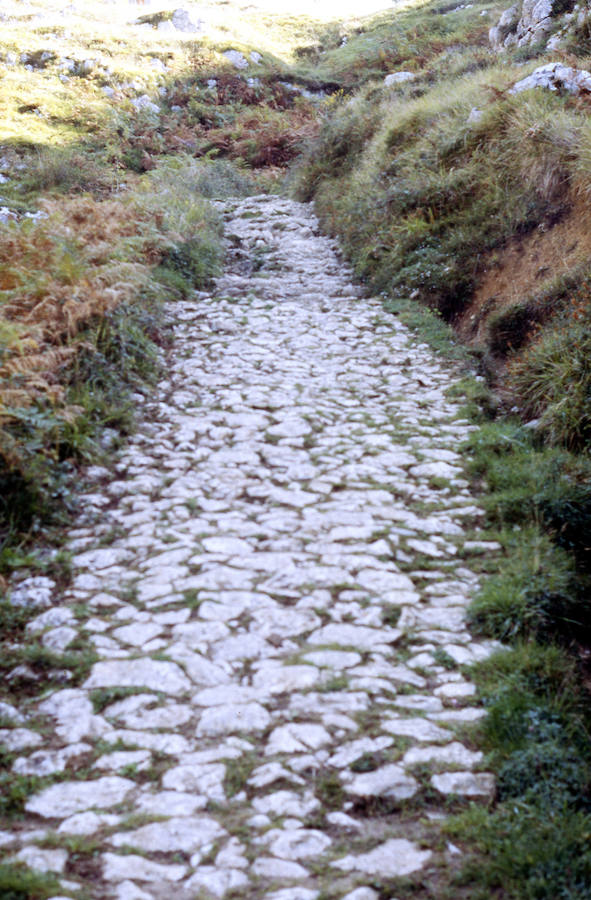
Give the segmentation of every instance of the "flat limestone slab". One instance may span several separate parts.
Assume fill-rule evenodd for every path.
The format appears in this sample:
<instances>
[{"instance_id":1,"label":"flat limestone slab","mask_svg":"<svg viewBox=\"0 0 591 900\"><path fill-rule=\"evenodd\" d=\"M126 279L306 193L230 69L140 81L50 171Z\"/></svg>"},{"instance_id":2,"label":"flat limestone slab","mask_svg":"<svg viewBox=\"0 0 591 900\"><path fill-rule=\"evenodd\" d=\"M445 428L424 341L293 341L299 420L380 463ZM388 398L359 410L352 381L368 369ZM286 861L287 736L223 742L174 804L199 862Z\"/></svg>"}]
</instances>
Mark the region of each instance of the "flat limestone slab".
<instances>
[{"instance_id":1,"label":"flat limestone slab","mask_svg":"<svg viewBox=\"0 0 591 900\"><path fill-rule=\"evenodd\" d=\"M140 881L153 882L167 881L178 882L187 874L187 867L179 864L169 865L153 862L141 856L131 854L122 856L111 853L105 853L102 858L103 862L103 874L106 880L110 881L119 882L131 879Z\"/></svg>"},{"instance_id":2,"label":"flat limestone slab","mask_svg":"<svg viewBox=\"0 0 591 900\"><path fill-rule=\"evenodd\" d=\"M431 851L422 851L413 843L405 839L391 839L368 853L357 856L350 855L332 863L334 867L346 872L359 872L371 875L379 875L383 877L401 877L422 869L432 856Z\"/></svg>"},{"instance_id":3,"label":"flat limestone slab","mask_svg":"<svg viewBox=\"0 0 591 900\"><path fill-rule=\"evenodd\" d=\"M122 802L129 793L135 786L134 782L128 779L117 776L105 776L94 781L82 782L66 782L50 786L40 793L30 798L24 808L29 812L35 813L46 818L66 818L76 813L95 808L100 809L113 807Z\"/></svg>"},{"instance_id":4,"label":"flat limestone slab","mask_svg":"<svg viewBox=\"0 0 591 900\"><path fill-rule=\"evenodd\" d=\"M475 773L464 771L460 772L444 773L432 776L431 782L434 787L444 795L455 794L460 796L479 797L490 797L494 793L495 785L495 779L493 775L488 773Z\"/></svg>"},{"instance_id":5,"label":"flat limestone slab","mask_svg":"<svg viewBox=\"0 0 591 900\"><path fill-rule=\"evenodd\" d=\"M418 783L413 777L406 774L403 768L395 764L390 764L379 768L371 772L359 774L349 780L346 775L342 777L346 782L345 790L349 794L361 797L384 797L399 800L407 799L413 796L419 789Z\"/></svg>"},{"instance_id":6,"label":"flat limestone slab","mask_svg":"<svg viewBox=\"0 0 591 900\"><path fill-rule=\"evenodd\" d=\"M188 693L192 688L192 684L179 666L174 663L166 661L156 661L149 658L128 660L116 660L99 662L94 665L90 675L84 685L87 690L96 688L113 687L143 687L173 695Z\"/></svg>"},{"instance_id":7,"label":"flat limestone slab","mask_svg":"<svg viewBox=\"0 0 591 900\"><path fill-rule=\"evenodd\" d=\"M135 830L117 833L110 838L111 842L116 848L128 845L149 852L176 852L195 853L226 834L223 828L212 818L204 817L173 817L164 822L152 823Z\"/></svg>"}]
</instances>

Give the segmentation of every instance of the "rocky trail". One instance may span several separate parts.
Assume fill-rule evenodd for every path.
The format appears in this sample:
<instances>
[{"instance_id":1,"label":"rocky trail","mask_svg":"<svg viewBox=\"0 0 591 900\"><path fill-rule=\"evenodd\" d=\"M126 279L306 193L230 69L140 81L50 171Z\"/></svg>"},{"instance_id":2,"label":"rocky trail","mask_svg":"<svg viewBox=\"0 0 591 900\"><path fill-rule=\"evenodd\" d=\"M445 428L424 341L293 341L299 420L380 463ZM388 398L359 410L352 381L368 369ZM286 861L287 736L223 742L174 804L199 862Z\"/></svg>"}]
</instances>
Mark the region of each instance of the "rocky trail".
<instances>
[{"instance_id":1,"label":"rocky trail","mask_svg":"<svg viewBox=\"0 0 591 900\"><path fill-rule=\"evenodd\" d=\"M139 429L110 470L91 468L92 488L82 499L85 511L69 535L74 577L64 597L51 596L50 582L38 578L18 587L19 601L49 604L28 627L59 653L86 635L100 657L81 687L60 687L19 712L2 707L20 722L0 737L16 753L15 774L57 777L27 799L27 820L0 836L5 857L60 876L64 896L135 900L234 897L270 900L377 900L381 884L454 866L461 852L442 837L438 826L451 796L487 800L494 785L465 729L484 714L459 666L491 654L493 643L474 641L465 627L465 609L479 581L468 560L488 548L471 534L480 514L463 477L458 449L471 427L446 393L455 376L373 299L362 298L331 240L321 235L308 207L266 195L219 205L227 221L228 265L215 290L169 308L175 338L167 378L142 409Z\"/></svg>"}]
</instances>

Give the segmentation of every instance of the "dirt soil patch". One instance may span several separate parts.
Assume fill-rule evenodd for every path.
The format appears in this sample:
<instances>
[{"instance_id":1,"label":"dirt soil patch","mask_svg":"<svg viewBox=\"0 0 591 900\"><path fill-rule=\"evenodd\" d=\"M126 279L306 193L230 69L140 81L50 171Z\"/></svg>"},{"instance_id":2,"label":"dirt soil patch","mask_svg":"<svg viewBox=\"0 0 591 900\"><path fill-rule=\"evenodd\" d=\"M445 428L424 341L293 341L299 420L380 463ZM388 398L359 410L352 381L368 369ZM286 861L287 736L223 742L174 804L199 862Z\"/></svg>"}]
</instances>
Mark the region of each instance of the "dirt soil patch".
<instances>
[{"instance_id":1,"label":"dirt soil patch","mask_svg":"<svg viewBox=\"0 0 591 900\"><path fill-rule=\"evenodd\" d=\"M471 303L457 321L456 328L462 340L473 345L486 345L488 341L488 327L491 317L514 306L541 291L543 287L555 278L567 272L591 256L591 213L585 198L576 198L566 214L553 225L541 225L533 232L525 236L513 238L504 248L490 253L481 271L481 278Z\"/></svg>"}]
</instances>

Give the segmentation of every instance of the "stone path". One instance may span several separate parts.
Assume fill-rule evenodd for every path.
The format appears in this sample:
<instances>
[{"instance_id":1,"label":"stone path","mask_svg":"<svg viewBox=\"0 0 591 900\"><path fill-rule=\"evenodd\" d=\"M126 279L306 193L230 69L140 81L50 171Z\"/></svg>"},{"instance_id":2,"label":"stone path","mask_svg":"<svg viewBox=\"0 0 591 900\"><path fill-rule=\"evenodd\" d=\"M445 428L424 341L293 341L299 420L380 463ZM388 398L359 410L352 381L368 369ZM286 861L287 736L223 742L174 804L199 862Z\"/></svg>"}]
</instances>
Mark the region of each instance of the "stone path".
<instances>
[{"instance_id":1,"label":"stone path","mask_svg":"<svg viewBox=\"0 0 591 900\"><path fill-rule=\"evenodd\" d=\"M18 832L0 834L6 855L60 875L65 896L127 899L225 897L306 900L323 897L371 900L379 896L370 884L444 866L458 849L441 843L437 826L448 795L486 799L494 788L491 775L481 771L483 756L455 733L484 715L458 665L489 655L493 644L473 641L464 626L464 610L477 581L465 560L487 547L464 537L479 515L462 477L457 447L471 429L446 394L451 374L372 299L360 299L348 271L306 207L282 199L260 197L225 204L230 247L228 270L213 292L170 307L176 338L168 378L144 410L144 423L111 471L92 469L95 489L84 496L86 513L69 536L74 575L70 590L29 625L45 646L60 652L86 634L99 657L82 687L55 689L0 737L17 755L15 773L58 777L27 800L28 819ZM35 578L15 591L13 600L47 602L52 584ZM30 724L43 723L44 737Z\"/></svg>"}]
</instances>

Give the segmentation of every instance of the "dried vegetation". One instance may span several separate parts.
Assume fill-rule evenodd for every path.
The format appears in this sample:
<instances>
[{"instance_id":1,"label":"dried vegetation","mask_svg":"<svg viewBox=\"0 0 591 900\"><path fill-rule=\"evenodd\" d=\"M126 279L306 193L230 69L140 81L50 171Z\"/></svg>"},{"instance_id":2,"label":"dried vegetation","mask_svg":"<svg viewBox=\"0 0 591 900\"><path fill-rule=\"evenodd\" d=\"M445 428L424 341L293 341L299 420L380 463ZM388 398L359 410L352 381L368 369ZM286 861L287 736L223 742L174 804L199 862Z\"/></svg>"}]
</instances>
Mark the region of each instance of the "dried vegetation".
<instances>
[{"instance_id":1,"label":"dried vegetation","mask_svg":"<svg viewBox=\"0 0 591 900\"><path fill-rule=\"evenodd\" d=\"M324 24L242 10L239 42L223 2L212 4L213 32L199 40L92 25L72 40L58 33L62 55L101 57L109 63L82 77L59 80L58 54L31 71L20 65L0 68L0 112L8 123L2 159L13 175L0 192L18 220L0 225L0 570L41 568L25 550L49 511L67 508L75 460L95 456L106 425L124 433L133 426L130 396L156 375L166 339L161 303L207 283L221 262L217 217L204 200L275 186L295 159L290 185L301 198L314 200L325 228L339 236L361 279L383 295L386 306L434 344L458 356L444 321L473 346L477 366L497 391L494 404L480 383L464 383L471 413L481 408L486 424L469 442L475 490L481 489L490 533L504 549L472 610L473 627L514 646L477 673L491 715L482 735L500 782L495 813L474 807L448 825L453 838L475 852L456 885L461 896L580 900L590 896L589 642L589 551L591 547L591 297L588 205L591 188L590 100L536 91L512 97L507 89L540 63L538 47L512 51L502 60L488 49L487 31L502 9L483 2L463 5L424 0L374 18ZM1 35L1 52L42 54L47 37L31 25L8 24ZM237 72L221 54L231 47L263 57L249 72ZM160 114L132 107L137 79L160 106ZM583 35L563 60L589 69L588 38ZM390 89L382 84L386 73L404 69L415 78ZM13 871L0 874L0 888L12 889ZM43 886L30 882L28 897L45 897ZM535 420L528 430L504 414Z\"/></svg>"}]
</instances>

